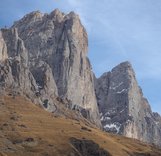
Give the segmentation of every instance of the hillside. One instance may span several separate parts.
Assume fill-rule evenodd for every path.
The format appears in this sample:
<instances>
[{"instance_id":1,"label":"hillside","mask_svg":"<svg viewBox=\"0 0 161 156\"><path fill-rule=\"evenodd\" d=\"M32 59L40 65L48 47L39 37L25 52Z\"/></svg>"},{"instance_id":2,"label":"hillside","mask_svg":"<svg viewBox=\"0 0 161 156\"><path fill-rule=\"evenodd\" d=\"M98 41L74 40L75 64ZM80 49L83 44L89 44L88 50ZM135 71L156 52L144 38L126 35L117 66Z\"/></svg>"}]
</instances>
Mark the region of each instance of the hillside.
<instances>
[{"instance_id":1,"label":"hillside","mask_svg":"<svg viewBox=\"0 0 161 156\"><path fill-rule=\"evenodd\" d=\"M161 155L161 150L149 145L144 144L137 140L127 138L103 132L91 125L84 122L63 117L55 116L53 114L46 111L39 106L32 103L24 97L20 96L14 97L10 95L1 96L0 107L1 111L0 112L0 155L3 156L53 156L85 156L102 155L106 156L110 155L115 156L157 156ZM90 147L93 148L91 151Z\"/></svg>"}]
</instances>

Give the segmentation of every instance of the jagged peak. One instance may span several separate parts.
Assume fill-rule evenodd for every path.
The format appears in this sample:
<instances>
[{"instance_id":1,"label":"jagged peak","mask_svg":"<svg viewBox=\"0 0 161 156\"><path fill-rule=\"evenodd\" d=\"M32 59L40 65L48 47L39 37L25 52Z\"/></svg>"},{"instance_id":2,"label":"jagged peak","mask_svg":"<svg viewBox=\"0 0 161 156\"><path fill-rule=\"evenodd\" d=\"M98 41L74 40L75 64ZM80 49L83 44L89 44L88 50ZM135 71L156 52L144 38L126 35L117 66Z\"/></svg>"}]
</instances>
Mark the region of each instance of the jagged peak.
<instances>
[{"instance_id":1,"label":"jagged peak","mask_svg":"<svg viewBox=\"0 0 161 156\"><path fill-rule=\"evenodd\" d=\"M123 61L125 62L122 62L115 67L114 68L122 67L123 68L132 68L132 64L128 61Z\"/></svg>"},{"instance_id":2,"label":"jagged peak","mask_svg":"<svg viewBox=\"0 0 161 156\"><path fill-rule=\"evenodd\" d=\"M112 73L116 71L120 71L120 73L127 72L128 74L126 75L131 74L135 77L135 73L131 63L128 61L124 61L126 62L123 62L114 67L111 71Z\"/></svg>"},{"instance_id":3,"label":"jagged peak","mask_svg":"<svg viewBox=\"0 0 161 156\"><path fill-rule=\"evenodd\" d=\"M57 8L50 13L51 14L62 14L62 12Z\"/></svg>"},{"instance_id":4,"label":"jagged peak","mask_svg":"<svg viewBox=\"0 0 161 156\"><path fill-rule=\"evenodd\" d=\"M68 14L67 15L68 17L73 18L79 18L79 15L77 14L73 11L72 11Z\"/></svg>"},{"instance_id":5,"label":"jagged peak","mask_svg":"<svg viewBox=\"0 0 161 156\"><path fill-rule=\"evenodd\" d=\"M23 17L32 16L36 16L43 15L43 13L41 13L38 9L37 11L33 11L28 14L25 16Z\"/></svg>"},{"instance_id":6,"label":"jagged peak","mask_svg":"<svg viewBox=\"0 0 161 156\"><path fill-rule=\"evenodd\" d=\"M39 10L31 12L27 14L19 20L14 22L13 26L11 27L17 27L18 25L22 25L23 23L23 25L34 22L40 21L47 18L52 19L54 21L63 22L67 20L78 21L80 21L79 15L78 15L74 12L72 11L66 14L65 13L60 11L59 9L56 9L54 10L50 13L49 14L40 12Z\"/></svg>"},{"instance_id":7,"label":"jagged peak","mask_svg":"<svg viewBox=\"0 0 161 156\"><path fill-rule=\"evenodd\" d=\"M38 19L36 18L41 18L45 15L38 10L36 11L34 11L30 13L25 15L22 19L23 20L27 19L31 19L35 18Z\"/></svg>"},{"instance_id":8,"label":"jagged peak","mask_svg":"<svg viewBox=\"0 0 161 156\"><path fill-rule=\"evenodd\" d=\"M34 22L39 20L43 18L44 14L44 13L39 12L41 11L34 11L32 12L31 12L27 14L19 20L14 22L13 26L11 27L15 27L20 23L27 23L31 21L35 21Z\"/></svg>"},{"instance_id":9,"label":"jagged peak","mask_svg":"<svg viewBox=\"0 0 161 156\"><path fill-rule=\"evenodd\" d=\"M52 11L49 15L50 18L56 18L56 20L61 21L64 19L65 14L58 9L56 9Z\"/></svg>"},{"instance_id":10,"label":"jagged peak","mask_svg":"<svg viewBox=\"0 0 161 156\"><path fill-rule=\"evenodd\" d=\"M75 12L71 11L73 12L69 12L69 13L65 15L64 20L67 21L65 20L74 21L72 23L76 22L77 20L81 25L79 14L78 16Z\"/></svg>"},{"instance_id":11,"label":"jagged peak","mask_svg":"<svg viewBox=\"0 0 161 156\"><path fill-rule=\"evenodd\" d=\"M126 62L122 62L113 68L111 71L103 73L99 78L106 77L110 75L110 73L114 72L115 71L121 71L122 69L125 70L125 71L130 69L131 70L134 72L132 65L129 61L124 61Z\"/></svg>"},{"instance_id":12,"label":"jagged peak","mask_svg":"<svg viewBox=\"0 0 161 156\"><path fill-rule=\"evenodd\" d=\"M56 9L52 11L49 15L51 17L53 17L64 18L65 20L70 19L79 19L79 15L74 12L75 11L72 11L66 14L65 13L60 11L59 9Z\"/></svg>"},{"instance_id":13,"label":"jagged peak","mask_svg":"<svg viewBox=\"0 0 161 156\"><path fill-rule=\"evenodd\" d=\"M65 14L58 9L53 10L50 14L51 15L63 15Z\"/></svg>"}]
</instances>

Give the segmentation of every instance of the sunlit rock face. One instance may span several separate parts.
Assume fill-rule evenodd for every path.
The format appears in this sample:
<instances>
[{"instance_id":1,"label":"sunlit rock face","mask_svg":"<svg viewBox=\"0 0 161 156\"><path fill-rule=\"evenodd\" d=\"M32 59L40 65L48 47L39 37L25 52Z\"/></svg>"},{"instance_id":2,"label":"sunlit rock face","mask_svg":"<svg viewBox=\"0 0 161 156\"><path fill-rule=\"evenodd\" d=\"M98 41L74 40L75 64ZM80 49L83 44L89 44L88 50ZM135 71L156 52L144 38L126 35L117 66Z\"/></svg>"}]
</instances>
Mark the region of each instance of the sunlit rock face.
<instances>
[{"instance_id":1,"label":"sunlit rock face","mask_svg":"<svg viewBox=\"0 0 161 156\"><path fill-rule=\"evenodd\" d=\"M26 94L30 98L40 103L47 99L52 103L55 98L59 97L62 99L70 100L73 105L77 105L87 110L90 115L90 120L98 126L101 127L95 93L94 90L93 74L91 70L91 66L87 56L88 42L86 30L82 25L78 15L73 12L65 14L56 9L49 14L43 14L38 11L33 12L25 16L20 20L14 23L14 25L9 29L3 29L0 33L0 59L3 65L7 68L6 80L5 85L13 86L18 88ZM1 78L5 71L1 68Z\"/></svg>"},{"instance_id":2,"label":"sunlit rock face","mask_svg":"<svg viewBox=\"0 0 161 156\"><path fill-rule=\"evenodd\" d=\"M23 39L19 38L18 33L16 28L11 28L13 29L2 29L0 32L1 36L0 43L0 56L1 54L0 63L0 83L1 91L6 90L11 90L14 92L18 92L23 94L24 93L33 100L34 96L33 92L36 92L37 88L36 87L36 83L28 67L28 52L24 45Z\"/></svg>"},{"instance_id":3,"label":"sunlit rock face","mask_svg":"<svg viewBox=\"0 0 161 156\"><path fill-rule=\"evenodd\" d=\"M101 120L103 127L105 131L111 132L127 136L128 137L134 138L150 143L154 143L161 146L161 117L157 113L153 113L147 100L143 96L142 92L136 80L134 70L129 62L124 62L112 69L112 71L104 74L99 78L95 82L95 86L96 94L100 112Z\"/></svg>"}]
</instances>

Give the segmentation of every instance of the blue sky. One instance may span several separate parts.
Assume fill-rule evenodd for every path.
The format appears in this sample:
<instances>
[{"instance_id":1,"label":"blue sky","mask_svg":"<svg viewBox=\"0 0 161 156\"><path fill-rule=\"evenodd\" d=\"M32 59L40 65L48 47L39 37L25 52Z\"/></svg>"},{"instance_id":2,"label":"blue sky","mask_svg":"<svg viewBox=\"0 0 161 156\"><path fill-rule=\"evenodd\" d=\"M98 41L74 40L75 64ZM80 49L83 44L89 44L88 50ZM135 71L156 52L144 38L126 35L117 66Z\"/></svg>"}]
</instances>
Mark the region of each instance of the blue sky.
<instances>
[{"instance_id":1,"label":"blue sky","mask_svg":"<svg viewBox=\"0 0 161 156\"><path fill-rule=\"evenodd\" d=\"M93 71L95 72L97 77L101 75L104 72L111 70L115 66L121 62L128 60L132 63L136 73L137 79L144 92L144 96L148 98L153 110L161 113L161 43L161 0L103 0L99 1L93 0L37 0L32 1L28 0L1 0L0 11L0 27L8 26L12 25L13 21L17 20L24 16L25 14L35 10L40 10L41 12L45 12L49 13L56 8L58 8L62 11L66 13L74 10L75 12L79 14L82 22L86 29L88 33L89 39L89 56L93 67Z\"/></svg>"}]
</instances>

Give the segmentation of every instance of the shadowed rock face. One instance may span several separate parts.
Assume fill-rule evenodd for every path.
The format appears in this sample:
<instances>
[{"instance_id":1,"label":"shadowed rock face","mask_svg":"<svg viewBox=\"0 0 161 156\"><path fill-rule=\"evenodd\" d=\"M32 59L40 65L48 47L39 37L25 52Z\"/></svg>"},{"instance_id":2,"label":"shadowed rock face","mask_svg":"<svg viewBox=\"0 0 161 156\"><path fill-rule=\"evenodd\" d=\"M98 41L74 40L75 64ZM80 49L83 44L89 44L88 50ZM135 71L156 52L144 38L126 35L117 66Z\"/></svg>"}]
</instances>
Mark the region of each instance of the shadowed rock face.
<instances>
[{"instance_id":1,"label":"shadowed rock face","mask_svg":"<svg viewBox=\"0 0 161 156\"><path fill-rule=\"evenodd\" d=\"M89 111L90 120L98 126L101 127L94 89L93 76L90 63L87 57L87 51L88 45L87 34L79 19L79 17L73 11L66 15L58 10L55 10L49 14L43 14L38 11L28 14L18 21L9 29L4 29L0 31L0 55L1 65L8 69L8 74L1 68L1 79L5 79L5 85L12 86L14 85L26 94L33 100L42 104L45 99L48 99L50 103L54 103L53 100L57 97L70 100L73 105L77 105ZM48 109L52 112L52 107Z\"/></svg>"},{"instance_id":2,"label":"shadowed rock face","mask_svg":"<svg viewBox=\"0 0 161 156\"><path fill-rule=\"evenodd\" d=\"M161 146L161 118L159 114L152 112L148 101L144 98L141 90L137 83L135 76L134 70L129 62L124 62L115 67L112 71L104 74L96 80L95 87L97 99L101 116L101 120L103 127L105 131L111 132L127 136L128 137L135 138L149 143L153 143Z\"/></svg>"},{"instance_id":3,"label":"shadowed rock face","mask_svg":"<svg viewBox=\"0 0 161 156\"><path fill-rule=\"evenodd\" d=\"M77 152L76 151L70 155L77 156L79 155L80 156L111 156L111 154L105 150L99 147L100 146L91 140L81 140L73 138L71 138L71 144L76 148Z\"/></svg>"}]
</instances>

